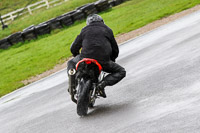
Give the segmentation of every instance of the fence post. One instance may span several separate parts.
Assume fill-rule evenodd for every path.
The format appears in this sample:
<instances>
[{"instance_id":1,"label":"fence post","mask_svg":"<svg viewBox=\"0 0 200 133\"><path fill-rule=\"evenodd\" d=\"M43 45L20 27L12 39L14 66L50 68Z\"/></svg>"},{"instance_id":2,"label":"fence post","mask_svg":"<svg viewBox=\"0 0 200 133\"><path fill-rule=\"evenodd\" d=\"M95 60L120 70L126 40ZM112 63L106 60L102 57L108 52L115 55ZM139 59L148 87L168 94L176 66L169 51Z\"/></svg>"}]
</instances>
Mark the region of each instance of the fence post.
<instances>
[{"instance_id":1,"label":"fence post","mask_svg":"<svg viewBox=\"0 0 200 133\"><path fill-rule=\"evenodd\" d=\"M32 15L32 12L29 5L27 8L29 13Z\"/></svg>"},{"instance_id":2,"label":"fence post","mask_svg":"<svg viewBox=\"0 0 200 133\"><path fill-rule=\"evenodd\" d=\"M14 18L12 14L10 14L11 21L12 20L14 20Z\"/></svg>"},{"instance_id":3,"label":"fence post","mask_svg":"<svg viewBox=\"0 0 200 133\"><path fill-rule=\"evenodd\" d=\"M46 2L47 10L49 8L49 4L48 0L44 0L45 4Z\"/></svg>"},{"instance_id":4,"label":"fence post","mask_svg":"<svg viewBox=\"0 0 200 133\"><path fill-rule=\"evenodd\" d=\"M2 26L3 31L5 28L8 28L8 26L4 24L4 22L2 18L1 17L1 13L0 15L0 19Z\"/></svg>"}]
</instances>

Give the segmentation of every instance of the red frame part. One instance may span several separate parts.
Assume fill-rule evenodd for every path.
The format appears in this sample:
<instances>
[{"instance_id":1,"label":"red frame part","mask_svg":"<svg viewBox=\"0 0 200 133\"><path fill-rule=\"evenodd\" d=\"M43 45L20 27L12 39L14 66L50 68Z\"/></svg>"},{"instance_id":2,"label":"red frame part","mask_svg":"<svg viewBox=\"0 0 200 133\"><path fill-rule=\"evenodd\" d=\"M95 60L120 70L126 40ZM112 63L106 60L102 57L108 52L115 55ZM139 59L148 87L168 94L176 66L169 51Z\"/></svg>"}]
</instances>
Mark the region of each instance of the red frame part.
<instances>
[{"instance_id":1,"label":"red frame part","mask_svg":"<svg viewBox=\"0 0 200 133\"><path fill-rule=\"evenodd\" d=\"M99 69L99 74L102 70L102 67L98 62L97 60L89 58L84 58L76 64L76 69L77 71L79 64L82 62L86 62L84 63L89 64L93 63L97 65Z\"/></svg>"}]
</instances>

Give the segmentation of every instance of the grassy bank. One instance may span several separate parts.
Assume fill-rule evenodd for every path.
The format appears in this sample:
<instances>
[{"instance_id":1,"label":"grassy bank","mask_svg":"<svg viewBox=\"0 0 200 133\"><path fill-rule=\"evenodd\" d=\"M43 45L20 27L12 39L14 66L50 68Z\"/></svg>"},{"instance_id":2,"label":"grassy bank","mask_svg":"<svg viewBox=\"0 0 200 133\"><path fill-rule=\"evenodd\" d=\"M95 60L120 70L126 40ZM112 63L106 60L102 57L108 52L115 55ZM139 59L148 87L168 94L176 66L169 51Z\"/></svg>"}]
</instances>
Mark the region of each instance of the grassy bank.
<instances>
[{"instance_id":1,"label":"grassy bank","mask_svg":"<svg viewBox=\"0 0 200 133\"><path fill-rule=\"evenodd\" d=\"M51 35L46 35L37 40L23 44L18 44L12 47L7 50L0 50L0 97L18 88L23 86L22 80L24 80L30 77L41 73L49 69L53 68L57 63L61 63L65 61L71 54L69 50L70 45L82 28L86 25L85 21L81 21L70 27L60 30L54 31ZM100 14L104 19L106 24L113 29L115 35L133 30L141 27L147 24L156 20L194 6L200 4L199 0L143 0L131 0Z\"/></svg>"},{"instance_id":2,"label":"grassy bank","mask_svg":"<svg viewBox=\"0 0 200 133\"><path fill-rule=\"evenodd\" d=\"M32 4L36 2L40 1L42 0L16 0L18 1L14 0L0 0L0 4L1 14L3 15L18 9L23 8L29 4Z\"/></svg>"},{"instance_id":3,"label":"grassy bank","mask_svg":"<svg viewBox=\"0 0 200 133\"><path fill-rule=\"evenodd\" d=\"M1 30L0 31L0 39L1 39L8 36L13 33L20 31L21 31L26 28L30 26L31 25L36 25L40 23L48 20L52 18L56 17L73 10L77 7L78 7L85 4L94 2L97 0L70 0L58 6L52 8L46 9L45 8L33 11L33 14L31 15L28 14L24 16L20 17L14 21L9 25L7 29Z\"/></svg>"}]
</instances>

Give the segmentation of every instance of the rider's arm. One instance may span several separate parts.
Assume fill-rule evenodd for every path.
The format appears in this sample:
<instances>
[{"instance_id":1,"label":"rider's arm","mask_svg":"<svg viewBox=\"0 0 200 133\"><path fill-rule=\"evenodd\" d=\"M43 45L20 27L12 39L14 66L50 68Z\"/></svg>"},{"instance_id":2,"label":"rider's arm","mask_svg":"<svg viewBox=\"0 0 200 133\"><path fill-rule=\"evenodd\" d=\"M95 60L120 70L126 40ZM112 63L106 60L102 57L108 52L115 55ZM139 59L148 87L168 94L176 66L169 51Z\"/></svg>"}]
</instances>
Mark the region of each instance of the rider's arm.
<instances>
[{"instance_id":1,"label":"rider's arm","mask_svg":"<svg viewBox=\"0 0 200 133\"><path fill-rule=\"evenodd\" d=\"M115 60L118 56L119 52L119 49L116 41L112 32L111 40L112 54L110 58L111 58L111 60L115 62Z\"/></svg>"},{"instance_id":2,"label":"rider's arm","mask_svg":"<svg viewBox=\"0 0 200 133\"><path fill-rule=\"evenodd\" d=\"M80 48L81 50L82 44L82 39L80 35L78 35L75 40L71 45L71 49L70 47L71 53L72 53L74 57L78 55L79 53Z\"/></svg>"}]
</instances>

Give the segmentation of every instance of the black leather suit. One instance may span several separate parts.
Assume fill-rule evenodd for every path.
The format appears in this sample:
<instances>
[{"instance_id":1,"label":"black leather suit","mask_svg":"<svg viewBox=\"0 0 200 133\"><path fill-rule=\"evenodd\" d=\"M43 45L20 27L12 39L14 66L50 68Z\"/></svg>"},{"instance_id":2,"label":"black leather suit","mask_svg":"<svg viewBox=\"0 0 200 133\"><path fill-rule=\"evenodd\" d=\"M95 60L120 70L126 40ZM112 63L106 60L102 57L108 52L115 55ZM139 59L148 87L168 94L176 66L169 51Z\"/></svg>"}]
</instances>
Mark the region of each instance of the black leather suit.
<instances>
[{"instance_id":1,"label":"black leather suit","mask_svg":"<svg viewBox=\"0 0 200 133\"><path fill-rule=\"evenodd\" d=\"M83 58L89 58L96 59L102 66L104 72L110 73L104 78L105 84L111 86L115 84L125 77L126 73L125 69L115 62L115 60L118 56L119 52L118 46L114 37L112 30L102 22L94 22L89 25L83 28L80 33L72 44L70 49L74 57L74 58L69 61L68 64L68 70L72 68L75 68L76 63L82 59ZM78 51L82 50L81 51L81 52Z\"/></svg>"}]
</instances>

